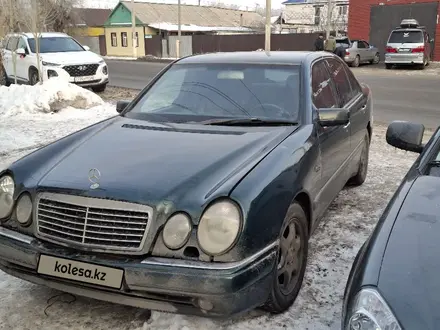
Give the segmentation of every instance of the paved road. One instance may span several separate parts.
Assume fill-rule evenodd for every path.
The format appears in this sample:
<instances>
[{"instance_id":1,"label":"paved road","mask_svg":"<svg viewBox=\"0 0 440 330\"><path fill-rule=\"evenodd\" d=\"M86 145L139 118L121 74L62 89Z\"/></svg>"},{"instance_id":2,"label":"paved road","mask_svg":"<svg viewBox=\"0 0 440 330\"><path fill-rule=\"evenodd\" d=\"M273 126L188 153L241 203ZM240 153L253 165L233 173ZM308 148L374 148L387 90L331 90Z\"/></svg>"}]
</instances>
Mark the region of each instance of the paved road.
<instances>
[{"instance_id":1,"label":"paved road","mask_svg":"<svg viewBox=\"0 0 440 330\"><path fill-rule=\"evenodd\" d=\"M374 117L376 122L388 123L394 120L409 120L422 123L429 128L436 128L440 123L440 76L428 75L421 75L418 71L411 75L395 71L387 71L376 68L363 67L354 71L359 80L368 84L372 89L374 97ZM159 63L133 62L131 61L108 61L110 72L110 84L114 86L138 89L143 88L148 81L163 68L167 64Z\"/></svg>"}]
</instances>

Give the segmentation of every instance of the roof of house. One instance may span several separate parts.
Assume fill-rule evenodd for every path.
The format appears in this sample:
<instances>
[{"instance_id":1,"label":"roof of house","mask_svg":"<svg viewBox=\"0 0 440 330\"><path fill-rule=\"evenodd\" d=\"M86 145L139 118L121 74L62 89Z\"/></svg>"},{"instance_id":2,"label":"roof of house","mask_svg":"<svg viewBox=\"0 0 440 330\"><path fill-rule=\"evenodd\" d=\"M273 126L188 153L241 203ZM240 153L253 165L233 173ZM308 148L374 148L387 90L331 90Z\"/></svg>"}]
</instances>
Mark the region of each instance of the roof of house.
<instances>
[{"instance_id":1,"label":"roof of house","mask_svg":"<svg viewBox=\"0 0 440 330\"><path fill-rule=\"evenodd\" d=\"M255 12L221 8L204 6L190 5L181 5L181 25L191 25L211 27L215 26L222 27L238 27L242 26L247 27L260 26L263 20L262 16ZM152 24L157 24L163 22L170 24L178 24L178 6L174 4L135 2L132 5L131 1L121 1L131 12L134 6L135 16L143 23L147 25Z\"/></svg>"},{"instance_id":2,"label":"roof of house","mask_svg":"<svg viewBox=\"0 0 440 330\"><path fill-rule=\"evenodd\" d=\"M87 8L74 8L72 13L73 17L73 21L78 25L84 25L90 27L95 27L104 26L105 23L112 11L111 9Z\"/></svg>"}]
</instances>

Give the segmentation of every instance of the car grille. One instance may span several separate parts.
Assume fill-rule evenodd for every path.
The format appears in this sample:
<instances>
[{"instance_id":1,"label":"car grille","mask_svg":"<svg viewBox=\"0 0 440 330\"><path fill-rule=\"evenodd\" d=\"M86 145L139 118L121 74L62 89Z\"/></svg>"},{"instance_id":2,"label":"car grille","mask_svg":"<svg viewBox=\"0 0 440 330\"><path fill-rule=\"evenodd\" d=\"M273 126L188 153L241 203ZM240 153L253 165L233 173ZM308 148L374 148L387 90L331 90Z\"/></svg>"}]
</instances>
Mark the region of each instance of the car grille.
<instances>
[{"instance_id":1,"label":"car grille","mask_svg":"<svg viewBox=\"0 0 440 330\"><path fill-rule=\"evenodd\" d=\"M151 208L147 206L109 200L46 193L37 198L36 216L37 222L37 236L51 241L68 243L89 249L120 251L138 251L142 250L149 226L151 215Z\"/></svg>"},{"instance_id":2,"label":"car grille","mask_svg":"<svg viewBox=\"0 0 440 330\"><path fill-rule=\"evenodd\" d=\"M63 69L68 72L71 77L91 76L95 75L97 70L99 66L99 64L89 64L87 65L78 65L64 66Z\"/></svg>"}]
</instances>

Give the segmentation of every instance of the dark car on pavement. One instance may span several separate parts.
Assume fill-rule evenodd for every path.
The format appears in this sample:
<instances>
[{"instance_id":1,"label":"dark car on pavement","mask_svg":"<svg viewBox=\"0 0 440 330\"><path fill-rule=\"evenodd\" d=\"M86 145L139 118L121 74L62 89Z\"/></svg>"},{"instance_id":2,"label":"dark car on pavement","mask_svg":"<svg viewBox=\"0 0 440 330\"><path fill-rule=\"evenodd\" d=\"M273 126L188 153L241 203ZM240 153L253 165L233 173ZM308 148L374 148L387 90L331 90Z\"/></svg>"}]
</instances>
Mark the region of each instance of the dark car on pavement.
<instances>
[{"instance_id":1,"label":"dark car on pavement","mask_svg":"<svg viewBox=\"0 0 440 330\"><path fill-rule=\"evenodd\" d=\"M120 114L74 133L25 156L0 173L0 268L8 274L63 291L108 301L162 311L219 316L232 315L262 306L272 313L281 313L291 306L299 292L306 268L309 237L332 201L346 184L359 185L366 179L372 124L372 102L370 89L357 81L344 62L332 54L321 52L237 52L192 56L175 61L158 74L132 102L118 102L117 109Z\"/></svg>"},{"instance_id":2,"label":"dark car on pavement","mask_svg":"<svg viewBox=\"0 0 440 330\"><path fill-rule=\"evenodd\" d=\"M408 172L380 218L373 232L358 252L350 273L345 292L342 323L342 329L408 330L412 329L439 330L440 288L440 238L440 128L435 132L426 145L422 144L424 133L424 125L407 122L396 121L389 125L386 136L387 142L394 147L421 154Z\"/></svg>"}]
</instances>

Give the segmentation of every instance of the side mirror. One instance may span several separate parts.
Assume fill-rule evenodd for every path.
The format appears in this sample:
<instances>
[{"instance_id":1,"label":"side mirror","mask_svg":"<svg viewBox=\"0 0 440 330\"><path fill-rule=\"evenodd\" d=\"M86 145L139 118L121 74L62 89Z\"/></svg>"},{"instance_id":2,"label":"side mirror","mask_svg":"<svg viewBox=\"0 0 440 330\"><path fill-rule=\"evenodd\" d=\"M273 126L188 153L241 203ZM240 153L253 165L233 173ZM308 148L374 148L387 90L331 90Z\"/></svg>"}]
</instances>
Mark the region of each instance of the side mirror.
<instances>
[{"instance_id":1,"label":"side mirror","mask_svg":"<svg viewBox=\"0 0 440 330\"><path fill-rule=\"evenodd\" d=\"M83 45L83 47L86 51L90 51L90 47L85 45Z\"/></svg>"},{"instance_id":2,"label":"side mirror","mask_svg":"<svg viewBox=\"0 0 440 330\"><path fill-rule=\"evenodd\" d=\"M319 117L319 124L324 127L339 126L347 125L349 122L350 118L350 114L348 110L340 108L320 108L322 109L318 109Z\"/></svg>"},{"instance_id":3,"label":"side mirror","mask_svg":"<svg viewBox=\"0 0 440 330\"><path fill-rule=\"evenodd\" d=\"M21 48L18 48L15 52L17 55L24 56L26 55L26 53L25 49Z\"/></svg>"},{"instance_id":4,"label":"side mirror","mask_svg":"<svg viewBox=\"0 0 440 330\"><path fill-rule=\"evenodd\" d=\"M386 134L386 140L388 144L395 147L400 149L417 153L421 153L424 147L422 144L423 137L425 128L423 124L418 124L405 121L394 121L388 126Z\"/></svg>"},{"instance_id":5,"label":"side mirror","mask_svg":"<svg viewBox=\"0 0 440 330\"><path fill-rule=\"evenodd\" d=\"M118 113L120 113L125 110L125 109L130 103L130 101L118 101L116 105L116 109Z\"/></svg>"}]
</instances>

